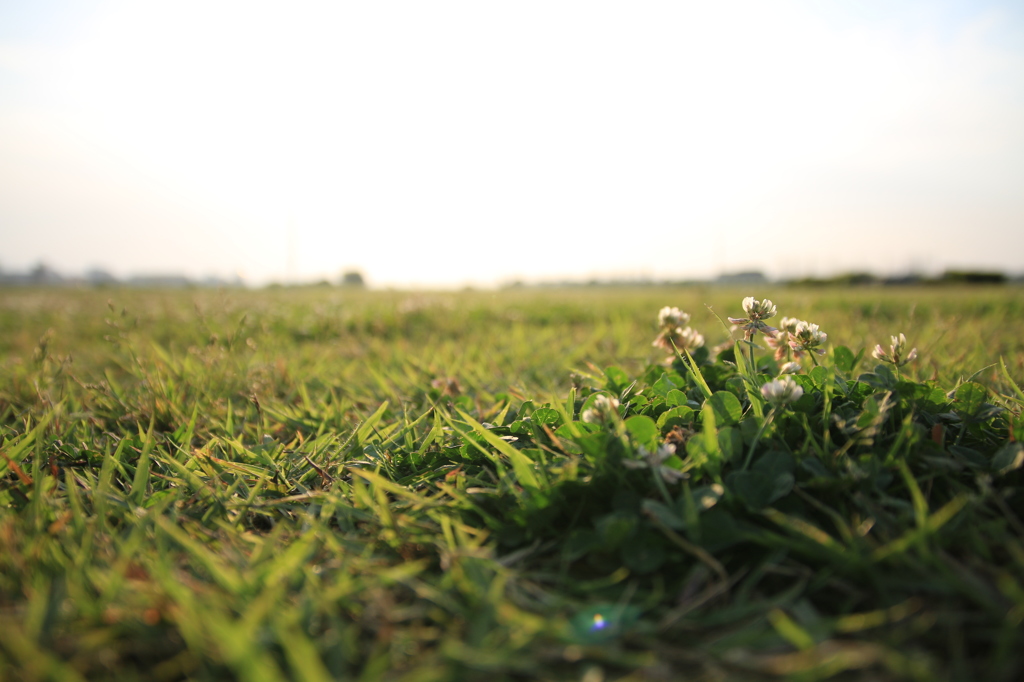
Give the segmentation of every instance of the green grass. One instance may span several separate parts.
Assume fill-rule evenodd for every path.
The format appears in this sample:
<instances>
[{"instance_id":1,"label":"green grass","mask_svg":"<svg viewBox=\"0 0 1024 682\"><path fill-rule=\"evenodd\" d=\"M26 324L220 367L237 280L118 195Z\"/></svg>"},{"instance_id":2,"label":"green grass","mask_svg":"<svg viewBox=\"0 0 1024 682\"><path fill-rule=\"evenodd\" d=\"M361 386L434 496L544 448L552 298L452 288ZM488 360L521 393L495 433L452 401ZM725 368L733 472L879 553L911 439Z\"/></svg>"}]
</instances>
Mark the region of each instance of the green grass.
<instances>
[{"instance_id":1,"label":"green grass","mask_svg":"<svg viewBox=\"0 0 1024 682\"><path fill-rule=\"evenodd\" d=\"M1024 295L1008 289L635 289L437 293L357 292L336 289L206 292L0 290L0 677L5 679L394 680L505 679L885 679L1016 680L1024 673L1024 502L1021 498L1023 450ZM715 316L742 316L739 299L748 294L771 297L782 315L811 320L829 334L829 352L796 376L804 396L774 410L759 390L778 370L768 353L707 352L729 334ZM689 365L651 346L662 305L682 307L708 342ZM920 358L896 371L871 358L870 349L903 331ZM663 476L642 457L669 439L679 446L663 465L688 477ZM582 420L600 394L620 400L617 411Z\"/></svg>"}]
</instances>

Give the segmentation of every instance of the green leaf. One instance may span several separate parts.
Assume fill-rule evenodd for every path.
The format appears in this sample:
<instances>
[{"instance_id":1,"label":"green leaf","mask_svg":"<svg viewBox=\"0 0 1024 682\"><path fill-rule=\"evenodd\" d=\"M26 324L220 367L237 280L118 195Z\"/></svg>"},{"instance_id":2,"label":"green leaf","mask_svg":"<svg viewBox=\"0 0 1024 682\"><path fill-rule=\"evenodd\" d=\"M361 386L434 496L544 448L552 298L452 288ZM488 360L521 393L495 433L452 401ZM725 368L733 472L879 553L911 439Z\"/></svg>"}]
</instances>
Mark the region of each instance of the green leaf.
<instances>
[{"instance_id":1,"label":"green leaf","mask_svg":"<svg viewBox=\"0 0 1024 682\"><path fill-rule=\"evenodd\" d=\"M656 518L666 526L675 530L680 530L684 528L685 524L681 515L675 510L661 502L651 499L645 499L642 504L642 510L647 514Z\"/></svg>"},{"instance_id":2,"label":"green leaf","mask_svg":"<svg viewBox=\"0 0 1024 682\"><path fill-rule=\"evenodd\" d=\"M659 379L651 386L651 390L655 395L665 398L672 390L677 390L677 385L669 377L666 373L663 373Z\"/></svg>"},{"instance_id":3,"label":"green leaf","mask_svg":"<svg viewBox=\"0 0 1024 682\"><path fill-rule=\"evenodd\" d=\"M748 383L746 379L738 375L735 375L728 378L725 382L725 386L726 390L741 399L747 396L747 387Z\"/></svg>"},{"instance_id":4,"label":"green leaf","mask_svg":"<svg viewBox=\"0 0 1024 682\"><path fill-rule=\"evenodd\" d=\"M713 485L701 486L693 489L691 494L695 505L700 512L711 508L720 500L724 493L724 488L719 484L711 484Z\"/></svg>"},{"instance_id":5,"label":"green leaf","mask_svg":"<svg viewBox=\"0 0 1024 682\"><path fill-rule=\"evenodd\" d=\"M134 505L141 505L144 500L150 476L150 453L155 442L154 435L155 416L150 421L145 441L140 456L136 463L136 469L129 498ZM194 410L192 418L193 426L197 415Z\"/></svg>"},{"instance_id":6,"label":"green leaf","mask_svg":"<svg viewBox=\"0 0 1024 682\"><path fill-rule=\"evenodd\" d=\"M716 424L720 426L727 426L738 424L742 416L742 407L738 398L733 394L727 391L720 391L715 393L708 399L707 403L710 404L715 413Z\"/></svg>"},{"instance_id":7,"label":"green leaf","mask_svg":"<svg viewBox=\"0 0 1024 682\"><path fill-rule=\"evenodd\" d=\"M627 373L619 367L613 366L609 366L604 371L607 379L606 384L606 388L613 393L617 395L623 390L630 385L631 381Z\"/></svg>"},{"instance_id":8,"label":"green leaf","mask_svg":"<svg viewBox=\"0 0 1024 682\"><path fill-rule=\"evenodd\" d=\"M716 416L713 407L709 402L706 401L701 411L701 423L702 430L699 438L691 438L688 442L688 452L690 444L700 445L704 453L710 458L716 460L720 457L720 447L718 442L717 433Z\"/></svg>"},{"instance_id":9,"label":"green leaf","mask_svg":"<svg viewBox=\"0 0 1024 682\"><path fill-rule=\"evenodd\" d=\"M797 466L792 455L782 451L772 450L759 457L750 471L735 471L727 476L725 480L731 492L745 504L754 509L762 509L793 491L795 480L793 473Z\"/></svg>"},{"instance_id":10,"label":"green leaf","mask_svg":"<svg viewBox=\"0 0 1024 682\"><path fill-rule=\"evenodd\" d=\"M832 374L830 370L823 366L818 366L811 369L809 375L814 384L817 389L822 390L832 381Z\"/></svg>"},{"instance_id":11,"label":"green leaf","mask_svg":"<svg viewBox=\"0 0 1024 682\"><path fill-rule=\"evenodd\" d=\"M579 446L576 441L586 434L579 427L577 422L572 424L563 424L554 431L555 435L562 440L562 446L569 452L579 455L582 450Z\"/></svg>"},{"instance_id":12,"label":"green leaf","mask_svg":"<svg viewBox=\"0 0 1024 682\"><path fill-rule=\"evenodd\" d=\"M1020 468L1024 463L1024 444L1018 443L1009 443L1004 446L996 453L991 462L991 469L999 475L1003 475L1009 472Z\"/></svg>"},{"instance_id":13,"label":"green leaf","mask_svg":"<svg viewBox=\"0 0 1024 682\"><path fill-rule=\"evenodd\" d=\"M661 432L655 422L649 417L642 415L636 415L625 420L625 424L626 428L636 443L652 451L657 448Z\"/></svg>"},{"instance_id":14,"label":"green leaf","mask_svg":"<svg viewBox=\"0 0 1024 682\"><path fill-rule=\"evenodd\" d=\"M1017 396L1019 404L1024 404L1024 393L1010 375L1005 363L1002 357L1000 357L1000 363L1002 374L1010 387Z\"/></svg>"},{"instance_id":15,"label":"green leaf","mask_svg":"<svg viewBox=\"0 0 1024 682\"><path fill-rule=\"evenodd\" d=\"M648 405L651 401L646 397L642 395L633 394L629 399L628 405L628 409L637 412L642 411L642 408ZM657 397L653 398L660 403L661 399Z\"/></svg>"},{"instance_id":16,"label":"green leaf","mask_svg":"<svg viewBox=\"0 0 1024 682\"><path fill-rule=\"evenodd\" d=\"M884 365L876 365L874 373L863 373L858 377L858 381L879 390L892 390L896 385L896 380L890 369Z\"/></svg>"},{"instance_id":17,"label":"green leaf","mask_svg":"<svg viewBox=\"0 0 1024 682\"><path fill-rule=\"evenodd\" d=\"M242 589L244 582L234 566L219 552L209 549L192 535L184 530L178 525L162 515L153 514L147 518L152 518L156 526L175 542L189 555L196 564L203 566L217 584L230 594L238 594Z\"/></svg>"},{"instance_id":18,"label":"green leaf","mask_svg":"<svg viewBox=\"0 0 1024 682\"><path fill-rule=\"evenodd\" d=\"M816 643L811 634L801 627L784 612L780 608L776 608L768 613L768 619L778 634L799 650L804 651L812 649Z\"/></svg>"},{"instance_id":19,"label":"green leaf","mask_svg":"<svg viewBox=\"0 0 1024 682\"><path fill-rule=\"evenodd\" d=\"M752 470L761 472L773 478L783 474L793 474L795 470L795 460L791 454L782 450L770 450L762 455L753 463Z\"/></svg>"},{"instance_id":20,"label":"green leaf","mask_svg":"<svg viewBox=\"0 0 1024 682\"><path fill-rule=\"evenodd\" d=\"M508 427L511 433L516 434L526 434L530 433L530 423L529 418L513 421Z\"/></svg>"},{"instance_id":21,"label":"green leaf","mask_svg":"<svg viewBox=\"0 0 1024 682\"><path fill-rule=\"evenodd\" d=\"M593 433L586 433L576 438L575 442L584 453L593 460L597 460L603 458L607 453L607 447L608 436L604 433L597 432Z\"/></svg>"},{"instance_id":22,"label":"green leaf","mask_svg":"<svg viewBox=\"0 0 1024 682\"><path fill-rule=\"evenodd\" d=\"M684 349L681 355L677 349L675 353L686 369L687 374L704 396L707 399L713 394L701 372L700 368L696 364L688 351Z\"/></svg>"},{"instance_id":23,"label":"green leaf","mask_svg":"<svg viewBox=\"0 0 1024 682\"><path fill-rule=\"evenodd\" d=\"M717 438L722 457L724 461L730 461L740 456L743 451L743 439L740 429L736 427L725 427L718 430Z\"/></svg>"},{"instance_id":24,"label":"green leaf","mask_svg":"<svg viewBox=\"0 0 1024 682\"><path fill-rule=\"evenodd\" d=\"M355 433L355 441L357 445L361 445L365 443L368 438L372 434L375 427L383 417L385 412L389 406L389 402L385 400L372 415L365 420L358 428Z\"/></svg>"},{"instance_id":25,"label":"green leaf","mask_svg":"<svg viewBox=\"0 0 1024 682\"><path fill-rule=\"evenodd\" d=\"M968 504L970 497L963 493L956 496L942 507L926 517L921 525L907 530L902 536L875 549L872 553L873 560L880 561L894 554L904 553L908 548L934 533L954 517Z\"/></svg>"},{"instance_id":26,"label":"green leaf","mask_svg":"<svg viewBox=\"0 0 1024 682\"><path fill-rule=\"evenodd\" d=\"M665 397L665 403L669 406L685 406L688 402L686 395L682 391L674 389L668 392Z\"/></svg>"},{"instance_id":27,"label":"green leaf","mask_svg":"<svg viewBox=\"0 0 1024 682\"><path fill-rule=\"evenodd\" d=\"M268 620L271 624L287 660L296 678L305 682L328 682L335 678L324 664L313 640L298 626L290 624L279 618L273 618Z\"/></svg>"},{"instance_id":28,"label":"green leaf","mask_svg":"<svg viewBox=\"0 0 1024 682\"><path fill-rule=\"evenodd\" d=\"M752 470L741 472L733 472L726 477L726 485L742 502L752 509L762 509L778 499L786 495L792 490L795 480L791 473L783 473L776 475L771 475L762 471Z\"/></svg>"},{"instance_id":29,"label":"green leaf","mask_svg":"<svg viewBox=\"0 0 1024 682\"><path fill-rule=\"evenodd\" d=\"M954 409L963 415L970 416L977 414L987 398L988 392L984 386L975 382L966 382L956 389Z\"/></svg>"},{"instance_id":30,"label":"green leaf","mask_svg":"<svg viewBox=\"0 0 1024 682\"><path fill-rule=\"evenodd\" d=\"M599 518L596 522L596 528L601 537L604 549L614 549L620 546L628 537L632 536L636 529L638 520L636 514L623 511L616 511Z\"/></svg>"},{"instance_id":31,"label":"green leaf","mask_svg":"<svg viewBox=\"0 0 1024 682\"><path fill-rule=\"evenodd\" d=\"M948 449L957 459L972 468L979 469L987 469L991 464L987 457L980 452L972 448L960 445L951 445Z\"/></svg>"},{"instance_id":32,"label":"green leaf","mask_svg":"<svg viewBox=\"0 0 1024 682\"><path fill-rule=\"evenodd\" d=\"M929 412L934 413L942 412L948 410L949 400L945 392L940 388L926 384L916 384L917 388L915 392L915 400L918 407Z\"/></svg>"},{"instance_id":33,"label":"green leaf","mask_svg":"<svg viewBox=\"0 0 1024 682\"><path fill-rule=\"evenodd\" d=\"M675 505L677 514L682 520L688 535L693 541L700 543L702 539L703 525L699 517L715 506L723 496L725 492L724 486L717 483L698 487L691 490L688 482L684 482L682 493L676 500Z\"/></svg>"},{"instance_id":34,"label":"green leaf","mask_svg":"<svg viewBox=\"0 0 1024 682\"><path fill-rule=\"evenodd\" d=\"M530 419L536 424L542 424L549 425L559 424L561 421L558 411L547 407L541 407L534 411Z\"/></svg>"},{"instance_id":35,"label":"green leaf","mask_svg":"<svg viewBox=\"0 0 1024 682\"><path fill-rule=\"evenodd\" d=\"M857 363L857 359L853 352L846 346L837 346L833 348L833 352L835 367L840 371L844 373L849 373L853 371Z\"/></svg>"},{"instance_id":36,"label":"green leaf","mask_svg":"<svg viewBox=\"0 0 1024 682\"><path fill-rule=\"evenodd\" d=\"M534 462L521 452L485 428L460 409L459 415L476 433L482 436L487 443L509 458L517 479L522 486L535 492L539 492L540 485L534 472Z\"/></svg>"},{"instance_id":37,"label":"green leaf","mask_svg":"<svg viewBox=\"0 0 1024 682\"><path fill-rule=\"evenodd\" d=\"M691 424L694 419L694 411L689 406L681 406L671 408L660 415L658 419L657 424L659 431L663 433L677 425L681 426Z\"/></svg>"},{"instance_id":38,"label":"green leaf","mask_svg":"<svg viewBox=\"0 0 1024 682\"><path fill-rule=\"evenodd\" d=\"M191 447L191 443L194 435L199 406L198 401L194 406L190 419L184 431L174 433L175 441L187 450ZM152 429L152 422L150 426L150 432Z\"/></svg>"}]
</instances>

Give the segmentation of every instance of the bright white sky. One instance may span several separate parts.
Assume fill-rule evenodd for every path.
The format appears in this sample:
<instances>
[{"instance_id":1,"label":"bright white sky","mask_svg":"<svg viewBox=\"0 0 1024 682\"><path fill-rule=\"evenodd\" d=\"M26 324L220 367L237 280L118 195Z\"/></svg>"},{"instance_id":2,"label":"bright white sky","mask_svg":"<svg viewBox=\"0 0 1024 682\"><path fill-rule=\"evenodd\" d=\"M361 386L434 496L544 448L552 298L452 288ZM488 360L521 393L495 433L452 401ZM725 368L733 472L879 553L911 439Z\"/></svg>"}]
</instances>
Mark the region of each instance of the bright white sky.
<instances>
[{"instance_id":1,"label":"bright white sky","mask_svg":"<svg viewBox=\"0 0 1024 682\"><path fill-rule=\"evenodd\" d=\"M178 272L195 277L240 274L253 285L272 280L337 278L343 268L360 267L375 286L492 284L510 280L634 276L695 278L748 268L786 276L864 269L881 273L968 267L1024 272L1024 5L983 0L710 2L517 0L306 2L0 0L0 269L22 271L41 261L68 275L99 266L119 275Z\"/></svg>"}]
</instances>

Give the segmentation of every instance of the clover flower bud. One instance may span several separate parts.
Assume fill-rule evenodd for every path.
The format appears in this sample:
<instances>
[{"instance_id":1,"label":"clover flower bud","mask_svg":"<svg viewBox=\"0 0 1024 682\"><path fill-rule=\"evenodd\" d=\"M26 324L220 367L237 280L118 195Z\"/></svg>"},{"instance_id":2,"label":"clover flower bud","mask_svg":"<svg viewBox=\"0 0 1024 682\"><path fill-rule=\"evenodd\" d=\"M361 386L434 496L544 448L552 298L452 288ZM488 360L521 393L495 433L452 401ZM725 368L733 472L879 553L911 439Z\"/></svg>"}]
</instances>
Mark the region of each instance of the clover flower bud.
<instances>
[{"instance_id":1,"label":"clover flower bud","mask_svg":"<svg viewBox=\"0 0 1024 682\"><path fill-rule=\"evenodd\" d=\"M917 349L913 348L904 358L903 352L907 344L906 336L901 332L898 336L890 336L891 342L890 348L887 352L880 344L877 344L872 352L872 356L879 360L897 367L901 367L911 361L915 360L918 356Z\"/></svg>"},{"instance_id":2,"label":"clover flower bud","mask_svg":"<svg viewBox=\"0 0 1024 682\"><path fill-rule=\"evenodd\" d=\"M759 331L768 336L773 336L778 330L768 325L762 321L773 317L777 311L776 306L769 300L758 301L752 297L745 297L742 302L742 307L747 314L747 318L728 318L731 323L740 325L745 333L745 339L749 340Z\"/></svg>"},{"instance_id":3,"label":"clover flower bud","mask_svg":"<svg viewBox=\"0 0 1024 682\"><path fill-rule=\"evenodd\" d=\"M781 375L792 374L800 373L799 372L802 368L799 362L792 361L783 364L779 370Z\"/></svg>"},{"instance_id":4,"label":"clover flower bud","mask_svg":"<svg viewBox=\"0 0 1024 682\"><path fill-rule=\"evenodd\" d=\"M771 404L776 407L780 407L798 399L803 395L803 389L789 375L784 377L770 381L761 387L762 396Z\"/></svg>"},{"instance_id":5,"label":"clover flower bud","mask_svg":"<svg viewBox=\"0 0 1024 682\"><path fill-rule=\"evenodd\" d=\"M679 308L666 306L661 309L658 316L659 326L666 328L686 327L690 319L690 315L680 310Z\"/></svg>"},{"instance_id":6,"label":"clover flower bud","mask_svg":"<svg viewBox=\"0 0 1024 682\"><path fill-rule=\"evenodd\" d=\"M620 404L616 398L602 394L599 394L595 399L590 408L584 410L581 414L582 421L589 423L601 423L610 418L613 414L617 416L617 409Z\"/></svg>"}]
</instances>

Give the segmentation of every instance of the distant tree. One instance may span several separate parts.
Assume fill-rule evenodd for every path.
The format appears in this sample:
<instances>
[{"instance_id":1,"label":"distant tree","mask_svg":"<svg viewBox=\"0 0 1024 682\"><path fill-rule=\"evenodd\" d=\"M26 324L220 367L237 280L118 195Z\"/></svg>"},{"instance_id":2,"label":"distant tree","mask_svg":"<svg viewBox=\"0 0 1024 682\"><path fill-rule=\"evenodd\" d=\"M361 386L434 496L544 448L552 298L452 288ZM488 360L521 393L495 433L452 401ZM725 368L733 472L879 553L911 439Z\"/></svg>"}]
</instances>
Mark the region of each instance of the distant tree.
<instances>
[{"instance_id":1,"label":"distant tree","mask_svg":"<svg viewBox=\"0 0 1024 682\"><path fill-rule=\"evenodd\" d=\"M365 287L365 281L361 272L357 270L348 270L342 273L341 282L342 286L357 288L361 288Z\"/></svg>"},{"instance_id":2,"label":"distant tree","mask_svg":"<svg viewBox=\"0 0 1024 682\"><path fill-rule=\"evenodd\" d=\"M941 276L940 281L944 283L960 284L964 283L969 284L1005 284L1008 278L1004 273L983 271L955 271L951 270L946 272Z\"/></svg>"},{"instance_id":3,"label":"distant tree","mask_svg":"<svg viewBox=\"0 0 1024 682\"><path fill-rule=\"evenodd\" d=\"M29 275L29 280L34 284L50 284L62 281L62 278L57 272L44 263L41 262L34 267Z\"/></svg>"},{"instance_id":4,"label":"distant tree","mask_svg":"<svg viewBox=\"0 0 1024 682\"><path fill-rule=\"evenodd\" d=\"M726 273L721 274L717 277L716 282L722 284L762 284L767 283L768 279L761 271L742 271L744 272Z\"/></svg>"},{"instance_id":5,"label":"distant tree","mask_svg":"<svg viewBox=\"0 0 1024 682\"><path fill-rule=\"evenodd\" d=\"M875 283L877 279L872 273L854 272L841 276L840 279L843 283L851 285L866 285Z\"/></svg>"},{"instance_id":6,"label":"distant tree","mask_svg":"<svg viewBox=\"0 0 1024 682\"><path fill-rule=\"evenodd\" d=\"M104 287L113 285L117 283L117 278L107 271L101 268L93 268L85 273L85 280L90 284L97 287Z\"/></svg>"}]
</instances>

